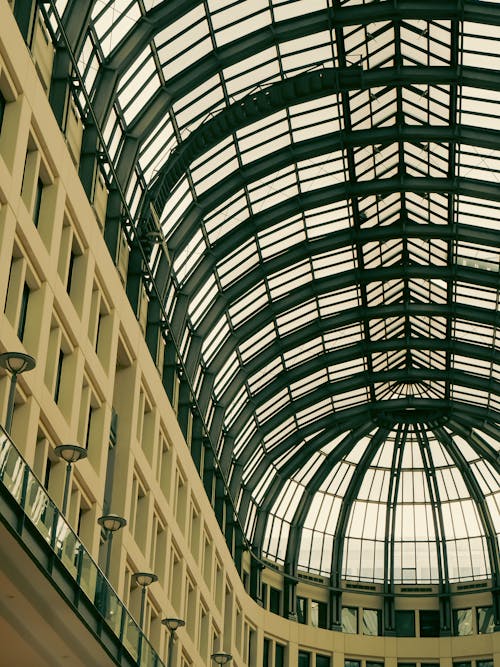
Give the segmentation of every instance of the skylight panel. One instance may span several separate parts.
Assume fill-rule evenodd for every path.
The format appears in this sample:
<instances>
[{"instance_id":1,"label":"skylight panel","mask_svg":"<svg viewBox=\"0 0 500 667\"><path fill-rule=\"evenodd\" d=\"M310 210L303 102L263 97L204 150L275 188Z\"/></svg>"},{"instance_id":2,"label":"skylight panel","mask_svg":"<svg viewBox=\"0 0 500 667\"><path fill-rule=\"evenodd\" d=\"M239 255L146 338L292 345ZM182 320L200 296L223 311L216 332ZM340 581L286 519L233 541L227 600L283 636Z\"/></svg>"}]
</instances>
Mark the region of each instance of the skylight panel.
<instances>
[{"instance_id":1,"label":"skylight panel","mask_svg":"<svg viewBox=\"0 0 500 667\"><path fill-rule=\"evenodd\" d=\"M92 14L93 20L93 25L99 39L100 47L105 57L108 56L111 51L133 28L138 20L141 16L141 11L137 0L113 0L113 2L108 4L99 12L100 3L96 3Z\"/></svg>"},{"instance_id":2,"label":"skylight panel","mask_svg":"<svg viewBox=\"0 0 500 667\"><path fill-rule=\"evenodd\" d=\"M284 270L268 276L268 282L271 298L276 300L306 284L312 280L311 266L309 261L307 260L291 266Z\"/></svg>"},{"instance_id":3,"label":"skylight panel","mask_svg":"<svg viewBox=\"0 0 500 667\"><path fill-rule=\"evenodd\" d=\"M491 69L497 72L500 70L500 55L498 51L498 46L500 39L500 27L493 25L476 24L466 21L464 24L462 65L467 66Z\"/></svg>"},{"instance_id":4,"label":"skylight panel","mask_svg":"<svg viewBox=\"0 0 500 667\"><path fill-rule=\"evenodd\" d=\"M317 280L331 276L336 274L354 270L357 266L353 249L349 247L345 249L344 248L314 256L312 258L313 277Z\"/></svg>"},{"instance_id":5,"label":"skylight panel","mask_svg":"<svg viewBox=\"0 0 500 667\"><path fill-rule=\"evenodd\" d=\"M248 187L248 191L253 213L255 214L280 203L297 195L298 189L295 174L292 167L287 168L264 178ZM289 135L283 139L288 143Z\"/></svg>"},{"instance_id":6,"label":"skylight panel","mask_svg":"<svg viewBox=\"0 0 500 667\"><path fill-rule=\"evenodd\" d=\"M349 206L345 201L341 201L307 211L305 217L306 230L308 238L312 239L333 233L351 226L351 215Z\"/></svg>"},{"instance_id":7,"label":"skylight panel","mask_svg":"<svg viewBox=\"0 0 500 667\"><path fill-rule=\"evenodd\" d=\"M236 64L226 68L222 73L226 83L228 94L235 100L272 81L281 79L275 46L260 52L240 61Z\"/></svg>"},{"instance_id":8,"label":"skylight panel","mask_svg":"<svg viewBox=\"0 0 500 667\"><path fill-rule=\"evenodd\" d=\"M305 15L309 13L325 9L327 6L327 0L271 0L275 20L280 21L300 15Z\"/></svg>"},{"instance_id":9,"label":"skylight panel","mask_svg":"<svg viewBox=\"0 0 500 667\"><path fill-rule=\"evenodd\" d=\"M472 127L481 127L489 129L500 129L500 102L497 91L463 86L461 97L461 122Z\"/></svg>"},{"instance_id":10,"label":"skylight panel","mask_svg":"<svg viewBox=\"0 0 500 667\"><path fill-rule=\"evenodd\" d=\"M205 217L204 222L209 238L211 244L213 244L240 224L249 216L245 194L241 189L230 198L226 200Z\"/></svg>"},{"instance_id":11,"label":"skylight panel","mask_svg":"<svg viewBox=\"0 0 500 667\"><path fill-rule=\"evenodd\" d=\"M216 42L219 47L230 42L232 42L265 27L270 24L271 17L268 0L244 0L226 9L219 11L213 11L211 16L214 29Z\"/></svg>"},{"instance_id":12,"label":"skylight panel","mask_svg":"<svg viewBox=\"0 0 500 667\"><path fill-rule=\"evenodd\" d=\"M228 314L234 327L240 326L244 321L253 316L260 310L269 304L268 295L263 283L261 282L253 287L251 291L246 293L240 298L232 303L228 309Z\"/></svg>"},{"instance_id":13,"label":"skylight panel","mask_svg":"<svg viewBox=\"0 0 500 667\"><path fill-rule=\"evenodd\" d=\"M246 363L252 359L252 358L274 342L277 338L273 322L262 327L254 334L249 338L240 342L239 349L243 362Z\"/></svg>"},{"instance_id":14,"label":"skylight panel","mask_svg":"<svg viewBox=\"0 0 500 667\"><path fill-rule=\"evenodd\" d=\"M335 315L344 310L355 308L360 305L360 298L359 289L356 285L346 289L334 291L327 294L320 295L318 298L319 309L321 317L327 317Z\"/></svg>"},{"instance_id":15,"label":"skylight panel","mask_svg":"<svg viewBox=\"0 0 500 667\"><path fill-rule=\"evenodd\" d=\"M299 329L311 323L311 321L318 317L318 308L315 299L302 303L297 307L281 314L276 317L276 323L279 335L284 336L291 332Z\"/></svg>"},{"instance_id":16,"label":"skylight panel","mask_svg":"<svg viewBox=\"0 0 500 667\"><path fill-rule=\"evenodd\" d=\"M293 246L303 242L306 240L303 218L300 214L299 216L282 221L268 227L258 233L257 237L259 246L263 259L266 260L287 250Z\"/></svg>"}]
</instances>

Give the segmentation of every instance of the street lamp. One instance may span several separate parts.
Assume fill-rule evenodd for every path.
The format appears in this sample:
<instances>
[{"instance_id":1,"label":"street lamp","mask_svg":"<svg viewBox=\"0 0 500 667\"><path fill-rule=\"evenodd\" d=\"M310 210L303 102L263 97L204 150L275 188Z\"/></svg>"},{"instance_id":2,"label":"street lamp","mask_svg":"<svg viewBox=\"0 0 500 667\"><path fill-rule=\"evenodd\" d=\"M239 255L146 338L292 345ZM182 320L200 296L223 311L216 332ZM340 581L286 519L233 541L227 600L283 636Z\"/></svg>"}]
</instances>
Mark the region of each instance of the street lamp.
<instances>
[{"instance_id":1,"label":"street lamp","mask_svg":"<svg viewBox=\"0 0 500 667\"><path fill-rule=\"evenodd\" d=\"M217 664L221 665L228 664L232 659L232 655L224 652L218 652L213 654L212 653L211 659Z\"/></svg>"},{"instance_id":2,"label":"street lamp","mask_svg":"<svg viewBox=\"0 0 500 667\"><path fill-rule=\"evenodd\" d=\"M162 619L161 623L166 626L170 633L169 637L168 658L167 667L172 667L173 663L173 649L175 638L175 634L178 628L185 626L185 621L181 619L173 618L166 618Z\"/></svg>"},{"instance_id":3,"label":"street lamp","mask_svg":"<svg viewBox=\"0 0 500 667\"><path fill-rule=\"evenodd\" d=\"M34 358L22 352L9 352L0 354L0 366L8 371L11 375L11 380L8 401L7 413L5 425L5 430L10 436L14 408L16 384L18 375L31 370L35 367L36 363Z\"/></svg>"},{"instance_id":4,"label":"street lamp","mask_svg":"<svg viewBox=\"0 0 500 667\"><path fill-rule=\"evenodd\" d=\"M142 631L143 627L145 606L146 591L147 587L158 580L158 576L154 573L138 572L132 575L133 579L135 580L136 584L142 587L141 600L140 619L139 626Z\"/></svg>"},{"instance_id":5,"label":"street lamp","mask_svg":"<svg viewBox=\"0 0 500 667\"><path fill-rule=\"evenodd\" d=\"M62 514L66 515L70 479L71 475L71 468L72 464L78 462L78 461L87 457L87 450L81 446L70 444L64 444L56 447L54 451L56 455L67 463L65 481L62 509Z\"/></svg>"},{"instance_id":6,"label":"street lamp","mask_svg":"<svg viewBox=\"0 0 500 667\"><path fill-rule=\"evenodd\" d=\"M106 578L109 578L109 572L110 560L113 536L114 533L124 527L127 523L126 519L118 515L109 514L101 516L97 519L98 523L106 530L107 550L105 568L104 574Z\"/></svg>"}]
</instances>

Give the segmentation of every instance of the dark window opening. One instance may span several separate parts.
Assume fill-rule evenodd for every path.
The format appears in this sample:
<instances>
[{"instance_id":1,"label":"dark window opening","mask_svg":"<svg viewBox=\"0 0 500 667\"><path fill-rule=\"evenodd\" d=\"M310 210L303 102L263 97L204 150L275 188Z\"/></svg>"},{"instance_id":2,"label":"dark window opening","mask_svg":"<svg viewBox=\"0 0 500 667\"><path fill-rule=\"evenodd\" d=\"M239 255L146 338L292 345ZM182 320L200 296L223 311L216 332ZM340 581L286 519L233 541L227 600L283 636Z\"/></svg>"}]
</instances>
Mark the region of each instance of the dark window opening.
<instances>
[{"instance_id":1,"label":"dark window opening","mask_svg":"<svg viewBox=\"0 0 500 667\"><path fill-rule=\"evenodd\" d=\"M395 612L396 628L396 635L400 637L415 637L415 612L412 610L399 610Z\"/></svg>"},{"instance_id":2,"label":"dark window opening","mask_svg":"<svg viewBox=\"0 0 500 667\"><path fill-rule=\"evenodd\" d=\"M420 637L438 637L440 633L440 616L439 611L431 610L420 610L419 614L420 620Z\"/></svg>"},{"instance_id":3,"label":"dark window opening","mask_svg":"<svg viewBox=\"0 0 500 667\"><path fill-rule=\"evenodd\" d=\"M35 196L35 200L33 212L33 221L36 227L38 227L40 216L41 207L43 191L43 183L40 178L38 178Z\"/></svg>"},{"instance_id":4,"label":"dark window opening","mask_svg":"<svg viewBox=\"0 0 500 667\"><path fill-rule=\"evenodd\" d=\"M29 287L25 282L24 286L21 301L19 321L17 334L18 338L22 341L24 336L27 314L28 304L30 293Z\"/></svg>"}]
</instances>

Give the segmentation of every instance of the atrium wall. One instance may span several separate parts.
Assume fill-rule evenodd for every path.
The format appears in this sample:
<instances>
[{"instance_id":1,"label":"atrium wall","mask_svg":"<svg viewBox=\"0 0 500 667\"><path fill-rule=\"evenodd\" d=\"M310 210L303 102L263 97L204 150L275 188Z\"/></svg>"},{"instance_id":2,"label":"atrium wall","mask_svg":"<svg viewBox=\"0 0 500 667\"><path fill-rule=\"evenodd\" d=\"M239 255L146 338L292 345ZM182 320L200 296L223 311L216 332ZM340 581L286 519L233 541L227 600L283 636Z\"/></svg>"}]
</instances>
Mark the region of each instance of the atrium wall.
<instances>
[{"instance_id":1,"label":"atrium wall","mask_svg":"<svg viewBox=\"0 0 500 667\"><path fill-rule=\"evenodd\" d=\"M209 665L212 651L231 652L234 666L288 665L307 664L307 652L313 665L329 664L315 656L328 657L331 667L343 667L346 659L395 667L398 663L454 665L500 666L500 632L479 634L475 619L470 636L428 637L364 636L361 622L353 635L290 620L270 611L270 595L262 608L245 590L251 573L248 554L242 556L243 578L237 570L215 516L144 339L143 323L132 312L123 284L124 276L109 254L102 232L102 209L89 203L78 175L78 118L63 136L51 110L44 85L51 58L42 54L34 65L6 1L0 0L0 90L6 101L0 141L0 352L22 349L38 361L35 370L19 378L11 435L18 449L57 504L62 502L65 468L53 452L56 445L75 442L88 449L88 458L74 465L68 513L69 520L90 553L102 565L106 552L97 518L108 511L124 516L129 524L114 538L109 581L136 619L140 608L140 591L131 578L135 571L155 572L160 580L148 589L145 630L161 659L167 662L168 634L160 619L168 616L186 619L186 627L178 631L174 666ZM359 622L364 609L383 609L383 591L375 586L344 594L343 606L357 608ZM415 590L397 600L397 609L438 610L436 588L431 587L419 598ZM312 601L328 603L328 591L318 582L302 578L296 588L311 618ZM453 597L454 609L491 606L491 593L478 591ZM283 577L269 569L262 573L266 587L283 593ZM5 373L0 378L0 413L4 424L10 380ZM113 449L114 467L111 486L108 458ZM46 579L47 596L53 585Z\"/></svg>"}]
</instances>

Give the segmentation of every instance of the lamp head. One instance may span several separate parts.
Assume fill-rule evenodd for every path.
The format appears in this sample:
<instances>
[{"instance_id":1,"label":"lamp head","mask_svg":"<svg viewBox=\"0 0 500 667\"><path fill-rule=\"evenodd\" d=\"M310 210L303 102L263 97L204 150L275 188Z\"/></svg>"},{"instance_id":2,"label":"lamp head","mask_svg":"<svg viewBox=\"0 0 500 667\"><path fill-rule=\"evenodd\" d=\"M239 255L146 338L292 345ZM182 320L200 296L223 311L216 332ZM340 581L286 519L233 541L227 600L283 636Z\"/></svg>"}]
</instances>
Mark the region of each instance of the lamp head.
<instances>
[{"instance_id":1,"label":"lamp head","mask_svg":"<svg viewBox=\"0 0 500 667\"><path fill-rule=\"evenodd\" d=\"M181 619L175 618L165 618L161 620L161 623L167 627L169 631L173 633L174 632L179 628L184 626L185 625L185 621Z\"/></svg>"},{"instance_id":2,"label":"lamp head","mask_svg":"<svg viewBox=\"0 0 500 667\"><path fill-rule=\"evenodd\" d=\"M35 359L29 355L21 352L7 352L0 355L0 366L10 372L11 374L16 375L32 370L36 364Z\"/></svg>"},{"instance_id":3,"label":"lamp head","mask_svg":"<svg viewBox=\"0 0 500 667\"><path fill-rule=\"evenodd\" d=\"M124 527L127 523L126 519L118 515L112 514L100 516L97 520L100 525L107 530L111 532L115 532Z\"/></svg>"},{"instance_id":4,"label":"lamp head","mask_svg":"<svg viewBox=\"0 0 500 667\"><path fill-rule=\"evenodd\" d=\"M132 576L137 584L137 585L141 586L146 587L157 581L158 581L158 576L153 573L139 572L135 572Z\"/></svg>"},{"instance_id":5,"label":"lamp head","mask_svg":"<svg viewBox=\"0 0 500 667\"><path fill-rule=\"evenodd\" d=\"M222 652L218 652L213 654L212 654L211 658L216 664L220 664L221 665L229 663L232 659L232 655L227 653Z\"/></svg>"},{"instance_id":6,"label":"lamp head","mask_svg":"<svg viewBox=\"0 0 500 667\"><path fill-rule=\"evenodd\" d=\"M56 447L54 451L55 451L56 455L68 463L74 463L78 461L87 457L87 450L81 446L70 444L63 444Z\"/></svg>"}]
</instances>

